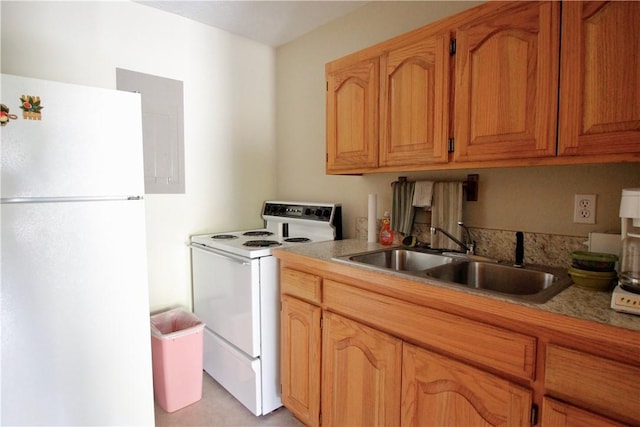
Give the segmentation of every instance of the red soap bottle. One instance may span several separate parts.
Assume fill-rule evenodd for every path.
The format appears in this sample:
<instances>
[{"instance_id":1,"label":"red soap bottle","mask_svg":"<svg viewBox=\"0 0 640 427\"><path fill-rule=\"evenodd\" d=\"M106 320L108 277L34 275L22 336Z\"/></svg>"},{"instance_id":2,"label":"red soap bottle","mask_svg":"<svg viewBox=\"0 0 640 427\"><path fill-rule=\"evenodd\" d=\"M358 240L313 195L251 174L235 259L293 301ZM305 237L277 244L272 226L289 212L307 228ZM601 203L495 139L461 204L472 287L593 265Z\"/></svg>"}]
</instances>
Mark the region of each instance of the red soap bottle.
<instances>
[{"instance_id":1,"label":"red soap bottle","mask_svg":"<svg viewBox=\"0 0 640 427\"><path fill-rule=\"evenodd\" d=\"M388 212L385 212L382 221L379 237L379 242L384 245L389 245L393 244L394 238L394 234L391 228L391 224L389 214Z\"/></svg>"}]
</instances>

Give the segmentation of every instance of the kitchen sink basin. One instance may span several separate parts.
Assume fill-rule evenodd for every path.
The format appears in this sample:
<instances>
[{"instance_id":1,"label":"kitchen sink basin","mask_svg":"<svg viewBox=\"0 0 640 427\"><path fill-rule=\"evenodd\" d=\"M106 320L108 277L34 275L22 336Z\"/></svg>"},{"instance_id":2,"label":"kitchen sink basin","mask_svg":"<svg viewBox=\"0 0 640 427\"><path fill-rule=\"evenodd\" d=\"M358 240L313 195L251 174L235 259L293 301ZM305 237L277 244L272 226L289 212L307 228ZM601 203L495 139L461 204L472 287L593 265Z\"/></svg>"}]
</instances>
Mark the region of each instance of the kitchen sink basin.
<instances>
[{"instance_id":1,"label":"kitchen sink basin","mask_svg":"<svg viewBox=\"0 0 640 427\"><path fill-rule=\"evenodd\" d=\"M451 257L441 255L415 251L411 250L394 248L395 249L385 249L341 257L341 259L351 261L357 263L399 271L406 271L411 272L427 270L454 261Z\"/></svg>"},{"instance_id":2,"label":"kitchen sink basin","mask_svg":"<svg viewBox=\"0 0 640 427\"><path fill-rule=\"evenodd\" d=\"M497 294L514 299L538 303L544 303L572 284L571 278L565 269L548 267L530 266L519 268L499 263L489 258L467 256L463 254L431 253L402 248L389 248L341 256L334 259L352 265L365 266L383 271L391 271L411 277L430 278L487 293Z\"/></svg>"},{"instance_id":3,"label":"kitchen sink basin","mask_svg":"<svg viewBox=\"0 0 640 427\"><path fill-rule=\"evenodd\" d=\"M426 276L465 286L469 288L509 295L517 298L534 302L543 303L567 287L572 283L570 276L559 268L555 275L551 272L525 268L520 268L499 264L474 261L462 261L432 268L425 272Z\"/></svg>"}]
</instances>

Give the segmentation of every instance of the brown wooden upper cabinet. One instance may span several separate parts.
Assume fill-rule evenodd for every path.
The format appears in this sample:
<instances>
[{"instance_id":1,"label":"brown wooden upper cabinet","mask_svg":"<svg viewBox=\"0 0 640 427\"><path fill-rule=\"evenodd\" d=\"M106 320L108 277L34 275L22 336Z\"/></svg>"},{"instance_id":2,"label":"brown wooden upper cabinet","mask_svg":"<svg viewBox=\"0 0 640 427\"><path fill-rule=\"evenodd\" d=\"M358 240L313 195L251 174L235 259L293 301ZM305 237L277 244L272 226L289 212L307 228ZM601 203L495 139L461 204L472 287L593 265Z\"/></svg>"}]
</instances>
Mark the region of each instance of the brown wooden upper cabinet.
<instances>
[{"instance_id":1,"label":"brown wooden upper cabinet","mask_svg":"<svg viewBox=\"0 0 640 427\"><path fill-rule=\"evenodd\" d=\"M569 2L563 2L562 17L563 21L560 89L560 121L558 143L559 155L602 155L621 153L640 153L640 1L588 2Z\"/></svg>"},{"instance_id":2,"label":"brown wooden upper cabinet","mask_svg":"<svg viewBox=\"0 0 640 427\"><path fill-rule=\"evenodd\" d=\"M448 34L440 34L415 41L385 53L382 57L382 68L380 140L380 166L428 165L434 163L444 163L448 161L447 142L449 131L449 83L450 69L449 62L450 38Z\"/></svg>"},{"instance_id":3,"label":"brown wooden upper cabinet","mask_svg":"<svg viewBox=\"0 0 640 427\"><path fill-rule=\"evenodd\" d=\"M448 33L428 34L421 33L391 42L381 55L369 58L356 54L326 65L327 89L327 173L359 173L372 172L385 167L390 170L400 167L412 166L419 169L435 163L444 163L448 161L447 142L449 133L450 65L450 37Z\"/></svg>"},{"instance_id":4,"label":"brown wooden upper cabinet","mask_svg":"<svg viewBox=\"0 0 640 427\"><path fill-rule=\"evenodd\" d=\"M477 161L552 156L556 155L556 139L560 12L560 2L544 2L540 3L521 3L507 10L498 10L462 25L456 32L456 40L454 161Z\"/></svg>"},{"instance_id":5,"label":"brown wooden upper cabinet","mask_svg":"<svg viewBox=\"0 0 640 427\"><path fill-rule=\"evenodd\" d=\"M379 116L378 112L379 74L379 58L375 57L351 62L344 66L327 67L326 127L327 149L327 172L337 173L362 172L378 167L378 124Z\"/></svg>"},{"instance_id":6,"label":"brown wooden upper cabinet","mask_svg":"<svg viewBox=\"0 0 640 427\"><path fill-rule=\"evenodd\" d=\"M490 2L326 64L327 92L327 174L347 174L457 168L640 161L640 2Z\"/></svg>"}]
</instances>

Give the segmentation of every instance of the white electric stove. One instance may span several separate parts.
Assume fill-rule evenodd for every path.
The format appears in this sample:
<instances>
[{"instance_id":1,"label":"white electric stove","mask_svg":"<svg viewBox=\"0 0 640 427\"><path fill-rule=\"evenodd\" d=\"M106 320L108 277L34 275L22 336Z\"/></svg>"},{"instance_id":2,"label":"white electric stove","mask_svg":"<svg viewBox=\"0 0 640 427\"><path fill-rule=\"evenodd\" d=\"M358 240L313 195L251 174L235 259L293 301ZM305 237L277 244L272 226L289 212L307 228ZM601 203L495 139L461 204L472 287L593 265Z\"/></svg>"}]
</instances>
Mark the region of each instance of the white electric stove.
<instances>
[{"instance_id":1,"label":"white electric stove","mask_svg":"<svg viewBox=\"0 0 640 427\"><path fill-rule=\"evenodd\" d=\"M256 415L267 414L281 406L279 378L279 299L278 260L272 254L273 249L325 241L342 239L341 205L330 203L268 201L263 204L261 217L265 220L265 227L260 229L206 234L191 237L192 271L194 312L206 325L204 332L204 370Z\"/></svg>"},{"instance_id":2,"label":"white electric stove","mask_svg":"<svg viewBox=\"0 0 640 427\"><path fill-rule=\"evenodd\" d=\"M212 249L225 251L242 257L253 258L271 255L272 248L285 247L307 243L334 240L342 239L341 210L340 205L334 204L268 201L263 204L262 216L266 228L192 236L191 242Z\"/></svg>"}]
</instances>

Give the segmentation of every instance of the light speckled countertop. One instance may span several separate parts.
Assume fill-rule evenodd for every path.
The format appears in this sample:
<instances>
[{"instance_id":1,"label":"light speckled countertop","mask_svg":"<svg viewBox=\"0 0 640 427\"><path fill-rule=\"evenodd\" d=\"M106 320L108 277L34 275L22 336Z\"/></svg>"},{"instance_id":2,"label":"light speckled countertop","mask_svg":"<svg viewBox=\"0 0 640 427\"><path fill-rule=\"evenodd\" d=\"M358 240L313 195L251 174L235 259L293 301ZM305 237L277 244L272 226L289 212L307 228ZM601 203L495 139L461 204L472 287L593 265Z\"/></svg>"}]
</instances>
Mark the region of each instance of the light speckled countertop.
<instances>
[{"instance_id":1,"label":"light speckled countertop","mask_svg":"<svg viewBox=\"0 0 640 427\"><path fill-rule=\"evenodd\" d=\"M640 331L640 316L631 315L614 311L610 307L611 293L594 291L579 288L573 285L563 291L544 304L536 304L519 301L497 295L482 293L456 285L449 285L443 282L435 283L431 280L428 285L435 286L441 286L500 300L507 301L559 314L632 330ZM370 243L357 239L349 239L347 240L313 243L285 248L279 250L330 262L341 263L332 258L346 255L384 248L385 247L377 243ZM427 279L415 278L395 272L379 272L427 283ZM350 265L354 268L368 268Z\"/></svg>"}]
</instances>

